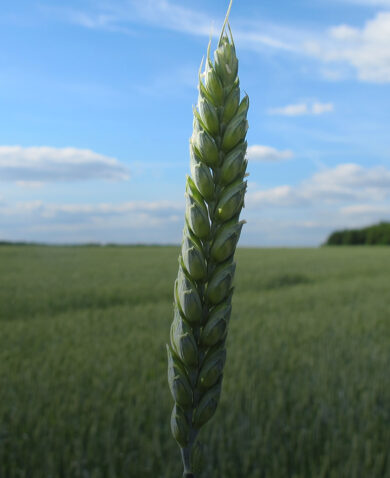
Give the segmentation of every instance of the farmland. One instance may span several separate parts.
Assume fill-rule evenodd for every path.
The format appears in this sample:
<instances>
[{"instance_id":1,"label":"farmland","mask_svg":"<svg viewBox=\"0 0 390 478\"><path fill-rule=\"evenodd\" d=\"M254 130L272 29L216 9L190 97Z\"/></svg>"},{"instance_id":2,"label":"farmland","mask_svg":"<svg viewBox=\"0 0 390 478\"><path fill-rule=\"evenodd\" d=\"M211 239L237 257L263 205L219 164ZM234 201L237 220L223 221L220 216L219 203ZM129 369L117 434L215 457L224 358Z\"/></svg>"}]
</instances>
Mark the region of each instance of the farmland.
<instances>
[{"instance_id":1,"label":"farmland","mask_svg":"<svg viewBox=\"0 0 390 478\"><path fill-rule=\"evenodd\" d=\"M181 478L179 451L169 431L169 419L172 402L167 385L165 348L172 316L173 284L177 271L178 247L79 247L1 246L0 255L0 478ZM216 415L201 435L207 447L205 478L390 478L390 250L385 247L344 247L312 249L239 249L226 366L222 397Z\"/></svg>"}]
</instances>

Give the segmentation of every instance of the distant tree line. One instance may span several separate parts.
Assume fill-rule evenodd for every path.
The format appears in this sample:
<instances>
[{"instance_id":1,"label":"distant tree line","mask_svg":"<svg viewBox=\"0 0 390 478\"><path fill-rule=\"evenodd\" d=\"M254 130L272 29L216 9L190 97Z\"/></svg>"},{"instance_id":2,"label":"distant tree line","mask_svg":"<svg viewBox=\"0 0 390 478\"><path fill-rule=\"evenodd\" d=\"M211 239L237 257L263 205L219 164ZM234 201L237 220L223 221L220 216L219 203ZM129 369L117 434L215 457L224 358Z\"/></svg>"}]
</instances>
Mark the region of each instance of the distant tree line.
<instances>
[{"instance_id":1,"label":"distant tree line","mask_svg":"<svg viewBox=\"0 0 390 478\"><path fill-rule=\"evenodd\" d=\"M390 222L381 222L381 223L360 229L347 229L333 232L328 238L325 245L390 245Z\"/></svg>"}]
</instances>

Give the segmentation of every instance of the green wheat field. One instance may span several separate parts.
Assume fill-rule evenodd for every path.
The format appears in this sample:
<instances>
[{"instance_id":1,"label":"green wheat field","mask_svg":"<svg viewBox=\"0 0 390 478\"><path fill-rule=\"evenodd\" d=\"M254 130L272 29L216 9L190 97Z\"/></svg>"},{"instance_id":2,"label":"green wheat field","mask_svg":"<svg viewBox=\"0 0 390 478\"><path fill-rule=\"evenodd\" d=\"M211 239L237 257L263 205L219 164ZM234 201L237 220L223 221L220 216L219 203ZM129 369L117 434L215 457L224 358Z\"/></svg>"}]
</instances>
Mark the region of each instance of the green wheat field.
<instances>
[{"instance_id":1,"label":"green wheat field","mask_svg":"<svg viewBox=\"0 0 390 478\"><path fill-rule=\"evenodd\" d=\"M0 255L0 478L181 478L181 465L178 448L170 433L169 423L172 400L167 386L165 345L172 317L173 284L177 271L178 247L77 247L1 246ZM205 478L390 478L390 249L385 247L336 247L313 249L239 249L236 254L237 268L222 398L215 416L202 432L203 442L207 444Z\"/></svg>"}]
</instances>

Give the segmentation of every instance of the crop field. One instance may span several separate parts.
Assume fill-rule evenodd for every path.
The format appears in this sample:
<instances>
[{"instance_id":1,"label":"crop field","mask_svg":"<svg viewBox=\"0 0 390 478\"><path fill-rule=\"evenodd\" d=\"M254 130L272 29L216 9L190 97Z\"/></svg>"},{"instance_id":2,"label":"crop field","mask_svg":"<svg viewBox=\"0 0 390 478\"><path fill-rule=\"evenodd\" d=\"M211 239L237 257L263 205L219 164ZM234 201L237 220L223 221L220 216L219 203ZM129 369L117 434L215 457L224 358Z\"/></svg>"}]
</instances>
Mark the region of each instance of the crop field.
<instances>
[{"instance_id":1,"label":"crop field","mask_svg":"<svg viewBox=\"0 0 390 478\"><path fill-rule=\"evenodd\" d=\"M181 478L181 465L178 448L170 434L169 423L172 401L167 384L165 347L172 318L173 284L177 271L178 247L77 247L1 246L0 255L0 478ZM217 413L201 434L207 448L204 478L390 478L390 249L385 247L338 247L314 249L239 249L236 255L237 267L223 391Z\"/></svg>"}]
</instances>

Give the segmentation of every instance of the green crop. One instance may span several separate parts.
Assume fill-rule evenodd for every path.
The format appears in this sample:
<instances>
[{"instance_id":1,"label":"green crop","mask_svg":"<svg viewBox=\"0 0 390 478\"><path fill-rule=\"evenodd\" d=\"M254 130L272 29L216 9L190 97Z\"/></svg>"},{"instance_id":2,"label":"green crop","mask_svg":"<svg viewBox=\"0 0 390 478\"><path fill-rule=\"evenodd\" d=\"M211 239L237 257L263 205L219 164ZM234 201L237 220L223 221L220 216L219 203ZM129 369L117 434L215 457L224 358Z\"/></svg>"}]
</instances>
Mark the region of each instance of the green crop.
<instances>
[{"instance_id":1,"label":"green crop","mask_svg":"<svg viewBox=\"0 0 390 478\"><path fill-rule=\"evenodd\" d=\"M240 101L237 57L228 19L230 5L214 57L214 64L210 58L210 42L208 47L205 71L199 78L199 96L197 106L194 110L193 132L190 142L191 177L187 177L185 224L177 278L174 289L174 318L171 328L170 343L167 347L168 357L168 380L170 389L175 402L171 418L171 431L180 447L184 470L183 477L191 478L201 466L202 448L197 439L200 428L212 418L218 405L226 356L225 346L228 324L231 313L232 285L235 271L234 254L244 221L239 220L246 189L245 173L247 164L245 136L248 128L247 115L249 103L247 95Z\"/></svg>"},{"instance_id":2,"label":"green crop","mask_svg":"<svg viewBox=\"0 0 390 478\"><path fill-rule=\"evenodd\" d=\"M181 476L176 444L167 425L172 402L166 383L166 361L163 353L172 309L172 284L177 273L178 247L84 247L0 246L0 478L173 478ZM209 447L201 478L390 478L390 387L389 374L390 312L388 294L390 278L390 255L387 247L342 247L303 249L236 249L237 270L233 303L234 317L230 322L223 391L216 415L200 432Z\"/></svg>"}]
</instances>

